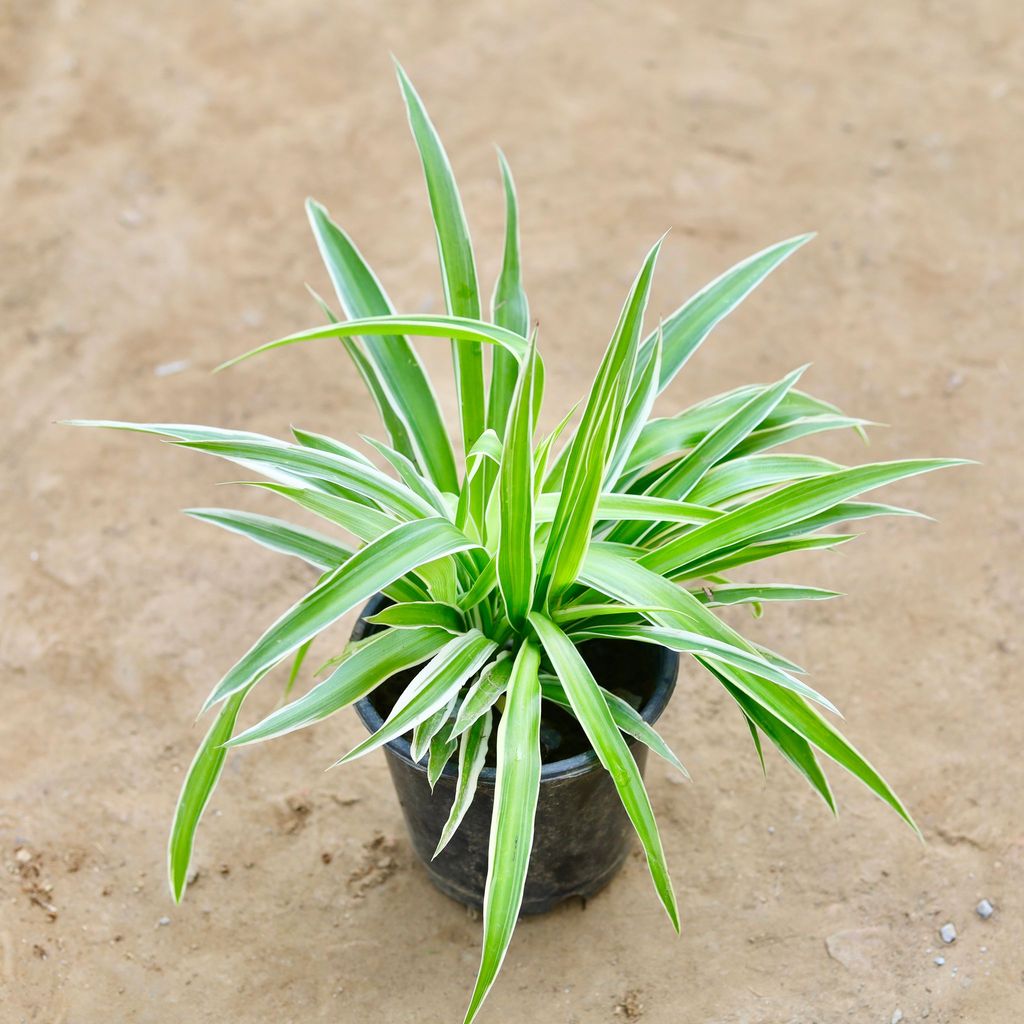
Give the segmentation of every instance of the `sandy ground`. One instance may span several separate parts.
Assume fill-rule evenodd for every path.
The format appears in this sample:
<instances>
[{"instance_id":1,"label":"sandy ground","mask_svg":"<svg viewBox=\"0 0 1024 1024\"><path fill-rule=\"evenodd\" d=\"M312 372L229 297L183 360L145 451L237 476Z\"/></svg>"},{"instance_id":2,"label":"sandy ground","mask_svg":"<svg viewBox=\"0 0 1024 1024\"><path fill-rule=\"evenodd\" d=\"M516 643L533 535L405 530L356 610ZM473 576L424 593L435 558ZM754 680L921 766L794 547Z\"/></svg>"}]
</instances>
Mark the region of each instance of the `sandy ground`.
<instances>
[{"instance_id":1,"label":"sandy ground","mask_svg":"<svg viewBox=\"0 0 1024 1024\"><path fill-rule=\"evenodd\" d=\"M400 54L427 99L457 166L488 289L498 261L502 214L492 141L506 148L521 187L527 280L550 370L548 421L584 389L645 247L670 226L651 314L657 317L737 258L800 230L821 235L730 320L663 398L661 410L813 360L808 389L892 428L875 433L872 456L954 454L982 459L984 467L918 479L889 492L940 520L879 523L844 553L788 561L760 578L808 581L848 592L842 603L773 610L751 630L814 670L813 681L846 711L848 733L886 772L923 824L924 845L864 790L833 772L842 810L837 823L776 756L764 785L739 716L711 681L688 669L663 728L695 779L677 787L659 767L648 778L685 914L684 935L674 940L637 858L600 898L523 924L482 1021L760 1024L849 1021L1010 1022L1024 1018L1024 846L1019 617L1022 480L1020 389L1024 28L1018 3L676 4L210 2L183 4L5 0L0 31L3 460L0 559L0 1017L4 1022L453 1021L460 1018L478 957L479 924L433 889L414 863L380 755L329 775L321 770L361 733L353 715L232 758L199 839L197 880L180 910L169 902L162 863L168 817L199 732L191 720L213 680L310 581L304 569L178 515L185 505L268 502L215 489L231 469L146 439L70 431L51 422L66 415L195 421L283 433L291 422L350 438L377 425L354 374L333 345L271 356L212 379L220 359L318 319L301 284L326 285L300 206L306 193L320 197L358 238L404 310L440 309L434 247L421 181L387 54ZM841 460L865 456L853 437L813 445ZM455 423L445 351L428 354ZM278 697L271 684L248 711L263 713ZM937 929L950 920L960 937L945 948ZM983 896L997 908L985 923L973 911Z\"/></svg>"}]
</instances>

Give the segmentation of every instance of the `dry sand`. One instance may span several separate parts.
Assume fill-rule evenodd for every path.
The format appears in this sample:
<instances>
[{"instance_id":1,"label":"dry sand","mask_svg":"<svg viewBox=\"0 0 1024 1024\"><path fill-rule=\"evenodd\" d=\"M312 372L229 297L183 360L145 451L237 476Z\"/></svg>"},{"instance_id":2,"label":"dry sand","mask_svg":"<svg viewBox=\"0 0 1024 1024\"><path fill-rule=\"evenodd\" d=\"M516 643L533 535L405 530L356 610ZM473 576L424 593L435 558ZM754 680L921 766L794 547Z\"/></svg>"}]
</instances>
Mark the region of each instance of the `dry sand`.
<instances>
[{"instance_id":1,"label":"dry sand","mask_svg":"<svg viewBox=\"0 0 1024 1024\"><path fill-rule=\"evenodd\" d=\"M656 766L648 778L686 918L675 940L637 858L599 899L523 923L482 1020L497 1022L890 1022L1014 1022L1024 1017L1024 920L1020 658L1022 203L1024 34L1019 3L416 4L295 2L178 4L7 0L0 16L3 404L0 810L0 1017L4 1022L457 1021L478 960L479 923L432 889L412 858L381 756L326 775L321 770L361 733L353 715L232 758L199 837L197 880L180 910L169 903L162 865L168 817L200 731L191 719L214 679L310 580L303 568L178 515L176 508L204 504L273 505L213 487L231 468L143 439L73 431L51 423L66 415L195 421L284 433L291 422L350 438L377 425L355 375L334 345L276 354L214 378L207 371L224 357L318 319L301 284L326 285L301 209L306 193L322 198L362 244L404 310L440 309L434 247L421 181L387 54L402 57L439 122L462 184L488 289L498 261L502 212L492 141L505 147L520 184L527 280L549 366L549 422L584 389L646 246L670 226L651 314L660 315L732 262L777 239L812 228L821 234L727 322L661 401L661 411L814 360L807 388L855 413L888 423L867 454L852 436L807 446L840 459L940 453L978 458L983 467L917 479L888 493L940 520L877 522L853 547L764 569L759 578L808 581L848 592L843 602L772 610L751 631L813 669L812 680L845 710L849 735L888 775L922 823L924 845L861 787L833 772L842 815L834 822L805 784L774 755L764 784L739 715L710 680L688 668L663 727L695 777L680 787ZM456 421L446 355L430 348L446 412ZM271 683L249 709L255 717L278 697ZM950 920L960 937L944 948L937 929ZM986 923L973 910L983 896L998 908Z\"/></svg>"}]
</instances>

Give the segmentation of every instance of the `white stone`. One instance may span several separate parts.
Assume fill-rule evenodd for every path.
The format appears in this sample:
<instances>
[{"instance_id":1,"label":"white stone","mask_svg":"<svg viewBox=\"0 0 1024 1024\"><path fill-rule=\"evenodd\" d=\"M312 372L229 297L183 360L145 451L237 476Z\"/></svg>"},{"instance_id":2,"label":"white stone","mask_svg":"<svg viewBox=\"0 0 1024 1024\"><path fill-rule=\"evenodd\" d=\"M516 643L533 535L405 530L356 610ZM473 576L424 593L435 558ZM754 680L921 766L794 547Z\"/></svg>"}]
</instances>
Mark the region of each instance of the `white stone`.
<instances>
[{"instance_id":1,"label":"white stone","mask_svg":"<svg viewBox=\"0 0 1024 1024\"><path fill-rule=\"evenodd\" d=\"M154 370L154 375L158 377L162 377L174 375L182 372L188 369L190 365L189 360L177 360L157 365Z\"/></svg>"}]
</instances>

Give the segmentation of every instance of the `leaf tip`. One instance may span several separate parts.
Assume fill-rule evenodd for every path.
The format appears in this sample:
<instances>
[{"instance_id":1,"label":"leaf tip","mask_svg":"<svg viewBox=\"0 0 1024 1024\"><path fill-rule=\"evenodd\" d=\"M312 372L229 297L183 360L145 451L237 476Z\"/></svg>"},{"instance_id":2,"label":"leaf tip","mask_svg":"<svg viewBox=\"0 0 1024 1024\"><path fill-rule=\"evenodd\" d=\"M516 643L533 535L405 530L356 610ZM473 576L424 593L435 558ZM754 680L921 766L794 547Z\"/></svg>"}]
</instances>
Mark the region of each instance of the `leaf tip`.
<instances>
[{"instance_id":1,"label":"leaf tip","mask_svg":"<svg viewBox=\"0 0 1024 1024\"><path fill-rule=\"evenodd\" d=\"M816 238L819 233L816 231L809 231L793 237L782 244L791 246L792 252Z\"/></svg>"}]
</instances>

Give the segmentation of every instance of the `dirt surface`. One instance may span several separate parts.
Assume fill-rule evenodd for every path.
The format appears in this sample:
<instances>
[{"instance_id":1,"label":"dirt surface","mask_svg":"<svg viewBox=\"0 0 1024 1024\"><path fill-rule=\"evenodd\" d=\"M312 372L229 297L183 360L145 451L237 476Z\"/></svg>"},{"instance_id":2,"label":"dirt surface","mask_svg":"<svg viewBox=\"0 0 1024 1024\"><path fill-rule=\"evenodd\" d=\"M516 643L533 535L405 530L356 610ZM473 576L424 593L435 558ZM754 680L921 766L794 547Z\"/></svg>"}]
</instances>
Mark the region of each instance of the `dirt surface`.
<instances>
[{"instance_id":1,"label":"dirt surface","mask_svg":"<svg viewBox=\"0 0 1024 1024\"><path fill-rule=\"evenodd\" d=\"M178 910L167 897L163 853L170 811L201 730L191 721L213 680L310 581L305 569L177 514L182 506L236 503L271 511L271 500L214 488L231 469L147 439L74 431L51 423L69 415L204 422L282 433L293 423L350 438L377 425L356 377L334 345L291 350L211 378L214 364L256 343L318 321L302 282L327 287L301 208L306 193L324 200L360 242L404 310L439 310L435 242L387 51L404 60L442 129L462 185L488 289L499 257L502 210L492 141L506 148L521 190L527 281L549 368L549 423L584 389L646 246L668 227L651 316L661 315L733 261L799 230L821 234L729 320L662 400L662 411L745 382L772 379L811 358L807 388L855 413L888 423L867 454L852 437L807 446L839 459L956 453L984 466L915 480L888 492L940 520L879 522L843 552L782 562L760 578L806 581L848 592L844 601L770 611L751 631L814 670L812 680L845 710L849 735L887 774L922 823L923 845L860 786L832 772L842 813L834 822L805 784L774 755L764 784L740 717L710 680L687 669L663 727L695 778L678 786L658 767L648 777L686 920L675 940L637 857L601 897L522 924L481 1021L596 1022L1014 1022L1024 1017L1024 841L1020 671L1022 195L1024 34L1018 2L615 4L147 3L5 0L0 31L3 462L0 565L0 1018L5 1022L458 1021L479 956L479 923L432 889L412 857L381 756L326 775L321 770L361 734L354 714L231 758L198 840L196 881ZM456 420L445 350L428 349L446 410ZM246 709L255 718L278 699L272 683ZM985 897L997 908L986 922L973 909ZM959 936L947 947L937 933L949 921Z\"/></svg>"}]
</instances>

